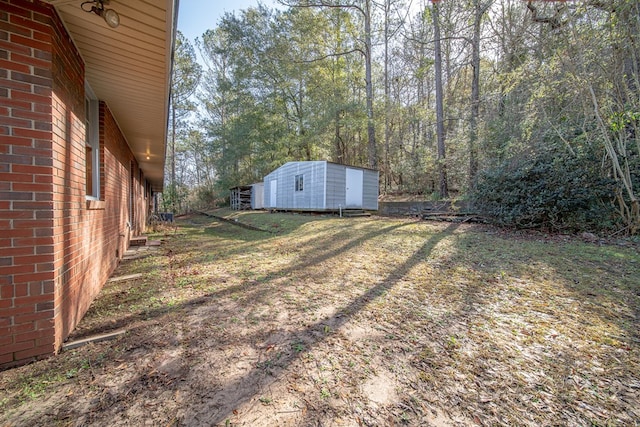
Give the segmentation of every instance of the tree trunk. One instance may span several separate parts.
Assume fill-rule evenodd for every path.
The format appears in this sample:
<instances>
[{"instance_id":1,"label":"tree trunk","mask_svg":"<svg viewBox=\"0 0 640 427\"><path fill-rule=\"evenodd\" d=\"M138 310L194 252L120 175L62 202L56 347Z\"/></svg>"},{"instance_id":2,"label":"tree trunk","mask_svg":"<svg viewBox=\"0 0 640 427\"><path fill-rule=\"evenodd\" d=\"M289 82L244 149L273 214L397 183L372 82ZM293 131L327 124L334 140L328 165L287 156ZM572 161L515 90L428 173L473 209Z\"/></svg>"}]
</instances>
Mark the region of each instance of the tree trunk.
<instances>
[{"instance_id":1,"label":"tree trunk","mask_svg":"<svg viewBox=\"0 0 640 427\"><path fill-rule=\"evenodd\" d=\"M493 0L489 0L486 4L482 5L480 0L475 0L475 4L472 45L472 65L471 108L469 122L469 139L468 143L469 155L469 189L474 187L478 169L478 149L477 145L478 137L478 128L480 96L480 47L481 25L482 17L491 5Z\"/></svg>"},{"instance_id":2,"label":"tree trunk","mask_svg":"<svg viewBox=\"0 0 640 427\"><path fill-rule=\"evenodd\" d=\"M334 117L334 133L335 159L337 163L341 164L345 164L345 153L343 147L342 139L340 131L340 110L336 110Z\"/></svg>"},{"instance_id":3,"label":"tree trunk","mask_svg":"<svg viewBox=\"0 0 640 427\"><path fill-rule=\"evenodd\" d=\"M365 0L364 18L365 28L365 69L366 91L367 123L367 128L368 140L367 144L368 152L368 166L373 169L377 169L377 157L375 135L373 104L372 66L371 63L372 50L371 31L371 0Z\"/></svg>"},{"instance_id":4,"label":"tree trunk","mask_svg":"<svg viewBox=\"0 0 640 427\"><path fill-rule=\"evenodd\" d=\"M390 88L388 71L389 65L389 22L390 0L385 0L384 33L384 69L385 113L384 128L385 135L384 150L384 191L386 194L389 190L390 180L389 150L390 148L390 125L389 121L390 115Z\"/></svg>"},{"instance_id":5,"label":"tree trunk","mask_svg":"<svg viewBox=\"0 0 640 427\"><path fill-rule=\"evenodd\" d=\"M175 153L176 131L176 119L175 106L172 109L172 122L171 127L172 125L171 148L171 181L170 185L173 187L175 186L176 178L176 158Z\"/></svg>"},{"instance_id":6,"label":"tree trunk","mask_svg":"<svg viewBox=\"0 0 640 427\"><path fill-rule=\"evenodd\" d=\"M435 64L436 113L436 120L437 124L436 128L437 142L437 161L439 177L439 182L440 198L449 198L448 190L446 164L445 136L444 127L443 93L442 74L442 58L439 19L439 7L435 1L433 4L433 17L435 49Z\"/></svg>"},{"instance_id":7,"label":"tree trunk","mask_svg":"<svg viewBox=\"0 0 640 427\"><path fill-rule=\"evenodd\" d=\"M471 108L469 120L469 138L468 142L469 156L469 167L468 176L469 180L468 185L470 189L473 188L478 168L477 151L477 141L478 137L477 124L479 113L479 89L480 53L479 49L480 39L480 24L481 18L479 1L476 0L475 5L473 30L472 45L472 59L471 63L472 67L471 102Z\"/></svg>"}]
</instances>

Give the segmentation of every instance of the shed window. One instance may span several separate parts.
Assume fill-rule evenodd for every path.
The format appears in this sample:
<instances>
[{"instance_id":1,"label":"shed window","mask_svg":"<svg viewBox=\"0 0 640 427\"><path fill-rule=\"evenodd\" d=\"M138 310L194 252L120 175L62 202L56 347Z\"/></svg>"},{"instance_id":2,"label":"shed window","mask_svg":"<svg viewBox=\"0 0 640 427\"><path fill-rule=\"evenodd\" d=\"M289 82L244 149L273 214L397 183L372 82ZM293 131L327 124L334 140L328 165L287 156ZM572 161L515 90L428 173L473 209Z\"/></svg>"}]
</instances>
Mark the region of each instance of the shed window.
<instances>
[{"instance_id":1,"label":"shed window","mask_svg":"<svg viewBox=\"0 0 640 427\"><path fill-rule=\"evenodd\" d=\"M303 177L305 177L301 174L302 175L296 175L295 178L295 190L296 192L301 191L303 191Z\"/></svg>"}]
</instances>

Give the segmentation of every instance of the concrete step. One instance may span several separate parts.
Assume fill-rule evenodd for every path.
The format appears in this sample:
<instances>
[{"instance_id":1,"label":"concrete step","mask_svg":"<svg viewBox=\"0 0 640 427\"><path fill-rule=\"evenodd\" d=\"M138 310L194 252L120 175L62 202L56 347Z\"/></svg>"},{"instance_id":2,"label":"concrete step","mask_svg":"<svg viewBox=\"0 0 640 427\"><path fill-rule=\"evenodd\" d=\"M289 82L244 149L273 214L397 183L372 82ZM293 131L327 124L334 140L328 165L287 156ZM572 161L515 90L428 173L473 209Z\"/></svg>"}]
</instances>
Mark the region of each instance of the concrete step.
<instances>
[{"instance_id":1,"label":"concrete step","mask_svg":"<svg viewBox=\"0 0 640 427\"><path fill-rule=\"evenodd\" d=\"M134 237L130 238L129 246L146 246L147 244L147 237L145 236L136 236L138 237Z\"/></svg>"}]
</instances>

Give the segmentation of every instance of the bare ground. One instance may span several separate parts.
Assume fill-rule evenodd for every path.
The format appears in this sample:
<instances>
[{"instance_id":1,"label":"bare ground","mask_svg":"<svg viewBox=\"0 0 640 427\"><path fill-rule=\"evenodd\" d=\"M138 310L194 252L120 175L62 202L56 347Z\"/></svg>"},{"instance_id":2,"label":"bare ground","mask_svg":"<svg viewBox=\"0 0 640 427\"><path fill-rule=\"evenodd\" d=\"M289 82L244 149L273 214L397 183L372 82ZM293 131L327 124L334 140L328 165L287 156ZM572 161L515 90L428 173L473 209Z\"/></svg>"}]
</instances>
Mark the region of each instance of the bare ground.
<instances>
[{"instance_id":1,"label":"bare ground","mask_svg":"<svg viewBox=\"0 0 640 427\"><path fill-rule=\"evenodd\" d=\"M165 229L163 246L123 262L114 275L123 279L108 284L70 339L76 339L114 330L127 330L121 337L65 351L55 357L0 373L0 425L372 426L403 425L438 426L538 426L567 425L638 426L640 415L640 254L631 242L588 243L566 236L508 232L484 226L418 222L413 220L373 218L341 219L332 217L222 211L218 213L271 232L249 230L199 215L182 219L177 229Z\"/></svg>"}]
</instances>

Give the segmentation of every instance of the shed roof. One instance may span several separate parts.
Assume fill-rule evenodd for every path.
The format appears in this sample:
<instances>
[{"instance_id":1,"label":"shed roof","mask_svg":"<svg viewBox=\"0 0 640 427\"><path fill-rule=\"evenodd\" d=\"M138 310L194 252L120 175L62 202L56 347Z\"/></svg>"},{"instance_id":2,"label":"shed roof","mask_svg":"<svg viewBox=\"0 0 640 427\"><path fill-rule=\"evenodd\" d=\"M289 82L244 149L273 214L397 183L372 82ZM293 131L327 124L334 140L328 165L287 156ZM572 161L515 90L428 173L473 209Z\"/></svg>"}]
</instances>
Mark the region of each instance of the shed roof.
<instances>
[{"instance_id":1,"label":"shed roof","mask_svg":"<svg viewBox=\"0 0 640 427\"><path fill-rule=\"evenodd\" d=\"M317 160L313 161L290 161L285 163L278 168L276 170L286 165L296 163L311 163L320 162L341 166L352 169L371 170L369 171L379 172L377 171L379 170L370 168L350 165L338 163L325 160Z\"/></svg>"}]
</instances>

